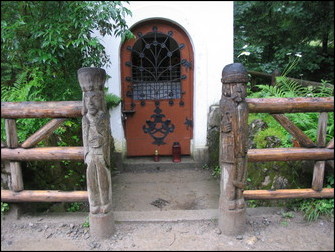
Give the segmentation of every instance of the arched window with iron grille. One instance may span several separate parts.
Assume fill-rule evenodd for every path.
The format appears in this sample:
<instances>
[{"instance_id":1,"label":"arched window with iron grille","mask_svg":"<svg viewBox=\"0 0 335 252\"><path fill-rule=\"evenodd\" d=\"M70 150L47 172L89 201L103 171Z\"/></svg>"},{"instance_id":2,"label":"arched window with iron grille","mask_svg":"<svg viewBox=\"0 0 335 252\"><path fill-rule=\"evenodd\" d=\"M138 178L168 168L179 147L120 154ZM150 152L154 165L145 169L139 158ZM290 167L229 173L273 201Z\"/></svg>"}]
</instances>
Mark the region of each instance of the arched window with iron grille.
<instances>
[{"instance_id":1,"label":"arched window with iron grille","mask_svg":"<svg viewBox=\"0 0 335 252\"><path fill-rule=\"evenodd\" d=\"M137 34L138 38L133 47L128 46L127 49L131 51L131 62L127 62L126 65L132 68L132 77L127 79L132 82L132 98L135 100L150 100L173 99L177 99L181 98L182 94L181 80L187 77L181 74L181 65L188 63L186 60L181 60L180 54L180 50L184 48L184 44L179 44L172 38L174 32L170 31L166 34L157 31L157 27L153 27L152 32L148 32L144 36L141 32Z\"/></svg>"}]
</instances>

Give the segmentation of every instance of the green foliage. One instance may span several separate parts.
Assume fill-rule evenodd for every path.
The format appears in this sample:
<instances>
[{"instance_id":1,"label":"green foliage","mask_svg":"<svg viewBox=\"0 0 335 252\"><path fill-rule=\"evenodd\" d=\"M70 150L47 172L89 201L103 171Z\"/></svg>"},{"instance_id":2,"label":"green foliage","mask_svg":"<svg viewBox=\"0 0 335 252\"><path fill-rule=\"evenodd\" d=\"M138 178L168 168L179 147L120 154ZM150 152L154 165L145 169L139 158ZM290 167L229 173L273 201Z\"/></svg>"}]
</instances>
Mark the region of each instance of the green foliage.
<instances>
[{"instance_id":1,"label":"green foliage","mask_svg":"<svg viewBox=\"0 0 335 252\"><path fill-rule=\"evenodd\" d=\"M221 173L221 169L220 166L215 166L213 169L212 174L211 175L216 178L220 177Z\"/></svg>"},{"instance_id":2,"label":"green foliage","mask_svg":"<svg viewBox=\"0 0 335 252\"><path fill-rule=\"evenodd\" d=\"M115 107L119 105L121 101L121 98L118 96L114 94L106 94L105 96L107 107L107 108L111 108Z\"/></svg>"},{"instance_id":3,"label":"green foliage","mask_svg":"<svg viewBox=\"0 0 335 252\"><path fill-rule=\"evenodd\" d=\"M314 221L318 219L320 215L333 216L334 214L334 199L309 199L311 200L306 200L302 202L299 208L299 210L303 212L304 214L304 218L309 221Z\"/></svg>"},{"instance_id":4,"label":"green foliage","mask_svg":"<svg viewBox=\"0 0 335 252\"><path fill-rule=\"evenodd\" d=\"M104 47L100 42L98 38L93 32L98 32L102 35L120 36L125 39L131 36L125 21L125 17L132 14L128 9L123 6L123 2L119 1L50 1L46 2L40 1L29 2L11 1L1 3L1 31L2 49L5 56L5 60L18 62L25 64L22 60L27 60L27 63L35 65L45 64L47 68L52 69L60 67L64 67L68 64L73 63L77 65L88 66L92 65L99 67L106 63L111 63L105 52Z\"/></svg>"},{"instance_id":5,"label":"green foliage","mask_svg":"<svg viewBox=\"0 0 335 252\"><path fill-rule=\"evenodd\" d=\"M286 221L281 221L280 224L285 227L289 226L288 225L288 222Z\"/></svg>"},{"instance_id":6,"label":"green foliage","mask_svg":"<svg viewBox=\"0 0 335 252\"><path fill-rule=\"evenodd\" d=\"M271 73L276 69L283 73L288 59L295 54L301 55L303 59L300 65L294 68L291 72L291 77L317 81L323 78L334 82L334 76L334 1L234 1L234 54L235 58L234 62L242 62L248 70Z\"/></svg>"},{"instance_id":7,"label":"green foliage","mask_svg":"<svg viewBox=\"0 0 335 252\"><path fill-rule=\"evenodd\" d=\"M72 202L70 203L64 203L64 208L65 208L67 212L85 212L89 211L88 206L88 202Z\"/></svg>"},{"instance_id":8,"label":"green foliage","mask_svg":"<svg viewBox=\"0 0 335 252\"><path fill-rule=\"evenodd\" d=\"M5 212L9 211L9 204L4 202L1 202L1 214L2 216Z\"/></svg>"},{"instance_id":9,"label":"green foliage","mask_svg":"<svg viewBox=\"0 0 335 252\"><path fill-rule=\"evenodd\" d=\"M280 139L280 147L289 145L290 141L290 137L282 131L279 128L279 130L276 128L267 128L267 129L260 131L256 134L254 138L254 142L256 143L256 148L259 149L264 148L268 148L267 144L268 144L267 138L270 137L274 136Z\"/></svg>"},{"instance_id":10,"label":"green foliage","mask_svg":"<svg viewBox=\"0 0 335 252\"><path fill-rule=\"evenodd\" d=\"M283 218L293 218L294 217L294 213L290 211L288 212L282 212L281 214Z\"/></svg>"},{"instance_id":11,"label":"green foliage","mask_svg":"<svg viewBox=\"0 0 335 252\"><path fill-rule=\"evenodd\" d=\"M248 119L248 124L252 123L255 120L259 119L263 121L267 126L267 128L256 133L253 140L256 146L255 148L267 148L267 138L270 137L274 136L280 139L281 145L278 147L291 147L292 145L292 141L291 143L292 138L290 134L269 114L265 113L250 113Z\"/></svg>"},{"instance_id":12,"label":"green foliage","mask_svg":"<svg viewBox=\"0 0 335 252\"><path fill-rule=\"evenodd\" d=\"M248 208L255 208L259 206L257 202L257 200L247 200L247 204Z\"/></svg>"},{"instance_id":13,"label":"green foliage","mask_svg":"<svg viewBox=\"0 0 335 252\"><path fill-rule=\"evenodd\" d=\"M81 208L80 203L74 202L69 204L71 205L66 209L68 213L69 212L78 212L80 209Z\"/></svg>"},{"instance_id":14,"label":"green foliage","mask_svg":"<svg viewBox=\"0 0 335 252\"><path fill-rule=\"evenodd\" d=\"M105 88L105 95L106 105L108 109L114 108L114 107L118 106L121 102L121 98L118 96L114 94L108 93L108 88Z\"/></svg>"},{"instance_id":15,"label":"green foliage","mask_svg":"<svg viewBox=\"0 0 335 252\"><path fill-rule=\"evenodd\" d=\"M85 221L82 225L82 227L86 228L85 227L87 228L90 227L89 220L88 216Z\"/></svg>"},{"instance_id":16,"label":"green foliage","mask_svg":"<svg viewBox=\"0 0 335 252\"><path fill-rule=\"evenodd\" d=\"M210 166L207 164L205 164L201 167L206 170L210 170L211 171L211 175L215 178L219 178L221 174L221 169L219 165L212 166L211 164Z\"/></svg>"}]
</instances>

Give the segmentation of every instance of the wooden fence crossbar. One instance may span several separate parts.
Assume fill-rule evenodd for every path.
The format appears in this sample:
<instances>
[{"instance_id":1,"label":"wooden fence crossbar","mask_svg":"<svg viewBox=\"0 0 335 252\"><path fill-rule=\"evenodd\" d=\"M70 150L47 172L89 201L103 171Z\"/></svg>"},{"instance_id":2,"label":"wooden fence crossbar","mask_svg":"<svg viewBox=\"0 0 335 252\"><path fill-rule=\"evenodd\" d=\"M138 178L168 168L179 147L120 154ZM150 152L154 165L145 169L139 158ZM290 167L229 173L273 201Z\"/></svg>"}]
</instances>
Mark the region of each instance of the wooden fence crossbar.
<instances>
[{"instance_id":1,"label":"wooden fence crossbar","mask_svg":"<svg viewBox=\"0 0 335 252\"><path fill-rule=\"evenodd\" d=\"M10 190L1 190L1 200L7 202L83 202L88 201L88 195L87 191L68 191L70 192L51 190L26 190L19 192L14 192ZM320 191L316 191L312 189L308 188L309 189L290 189L268 190L245 190L243 193L244 198L248 200L256 199L260 200L273 199L282 199L305 198L334 198L334 188L324 188Z\"/></svg>"},{"instance_id":2,"label":"wooden fence crossbar","mask_svg":"<svg viewBox=\"0 0 335 252\"><path fill-rule=\"evenodd\" d=\"M274 113L276 114L287 113L316 112L330 112L334 111L334 97L296 97L292 98L245 98L248 105L249 113Z\"/></svg>"},{"instance_id":3,"label":"wooden fence crossbar","mask_svg":"<svg viewBox=\"0 0 335 252\"><path fill-rule=\"evenodd\" d=\"M40 147L36 148L32 148L28 149L18 148L13 149L7 148L1 148L1 160L20 161L26 161L31 160L29 161L46 160L84 160L84 147Z\"/></svg>"},{"instance_id":4,"label":"wooden fence crossbar","mask_svg":"<svg viewBox=\"0 0 335 252\"><path fill-rule=\"evenodd\" d=\"M334 97L297 97L293 98L246 98L246 100L248 107L250 113L288 113L311 112L330 112L334 111ZM82 103L81 101L55 101L53 102L1 102L1 118L52 118L75 117L81 117Z\"/></svg>"},{"instance_id":5,"label":"wooden fence crossbar","mask_svg":"<svg viewBox=\"0 0 335 252\"><path fill-rule=\"evenodd\" d=\"M316 191L310 188L306 188L308 189L289 189L267 190L245 190L243 193L244 198L248 200L256 199L259 200L264 200L285 199L308 198L334 198L334 188L324 188L320 191Z\"/></svg>"},{"instance_id":6,"label":"wooden fence crossbar","mask_svg":"<svg viewBox=\"0 0 335 252\"><path fill-rule=\"evenodd\" d=\"M333 149L323 148L269 148L265 149L248 149L248 162L273 161L307 160L329 160L334 159L334 153ZM4 160L18 161L55 160L84 160L84 152L83 147L40 147L38 148L33 148L29 149L17 148L13 149L7 148L1 148L1 159Z\"/></svg>"},{"instance_id":7,"label":"wooden fence crossbar","mask_svg":"<svg viewBox=\"0 0 335 252\"><path fill-rule=\"evenodd\" d=\"M1 118L10 118L14 119L19 118L66 118L81 117L82 105L82 101L49 101L51 102L43 101L38 102L34 101L28 102L1 102Z\"/></svg>"}]
</instances>

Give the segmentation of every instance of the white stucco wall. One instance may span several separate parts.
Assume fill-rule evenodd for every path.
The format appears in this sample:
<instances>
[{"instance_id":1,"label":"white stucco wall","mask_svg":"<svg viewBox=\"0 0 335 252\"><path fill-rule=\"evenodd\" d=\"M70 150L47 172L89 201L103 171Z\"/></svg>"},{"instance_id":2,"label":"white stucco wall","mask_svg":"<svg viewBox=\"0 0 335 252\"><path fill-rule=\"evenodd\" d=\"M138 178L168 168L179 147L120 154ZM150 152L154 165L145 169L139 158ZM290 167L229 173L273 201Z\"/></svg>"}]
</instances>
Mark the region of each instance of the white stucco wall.
<instances>
[{"instance_id":1,"label":"white stucco wall","mask_svg":"<svg viewBox=\"0 0 335 252\"><path fill-rule=\"evenodd\" d=\"M206 149L207 125L207 119L210 105L214 104L219 102L221 95L221 72L224 66L233 62L233 1L129 1L129 4L123 5L132 11L132 17L127 17L127 23L129 27L142 21L155 18L161 18L172 22L180 26L188 35L193 46L194 56L194 103L193 120L194 124L193 131L193 138L191 150L193 156L197 156L201 152ZM121 43L120 38L103 37L106 52L111 56L112 66L108 68L104 68L111 77L107 82L106 85L111 93L121 96L120 63L120 49ZM125 139L121 119L121 105L111 111L111 122L112 134L114 138L116 151L120 152L124 152L125 146Z\"/></svg>"}]
</instances>

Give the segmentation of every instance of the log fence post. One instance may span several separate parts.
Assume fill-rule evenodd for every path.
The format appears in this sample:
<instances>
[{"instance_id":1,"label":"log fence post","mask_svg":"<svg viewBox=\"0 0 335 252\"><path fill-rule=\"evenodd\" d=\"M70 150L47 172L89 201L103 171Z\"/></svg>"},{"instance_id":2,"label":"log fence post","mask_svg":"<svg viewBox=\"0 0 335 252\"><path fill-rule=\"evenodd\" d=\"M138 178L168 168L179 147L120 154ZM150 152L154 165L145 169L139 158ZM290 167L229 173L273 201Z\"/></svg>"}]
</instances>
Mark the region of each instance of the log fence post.
<instances>
[{"instance_id":1,"label":"log fence post","mask_svg":"<svg viewBox=\"0 0 335 252\"><path fill-rule=\"evenodd\" d=\"M78 78L83 94L82 126L84 151L84 161L87 166L87 185L88 197L90 208L89 220L90 226L90 232L92 236L103 239L109 238L114 232L114 221L112 209L112 189L110 167L110 127L109 116L104 95L104 86L106 78L106 71L100 68L87 67L78 69Z\"/></svg>"},{"instance_id":2,"label":"log fence post","mask_svg":"<svg viewBox=\"0 0 335 252\"><path fill-rule=\"evenodd\" d=\"M280 74L280 73L278 69L275 69L273 73L271 75L271 86L275 86L276 84L276 77L281 75Z\"/></svg>"},{"instance_id":3,"label":"log fence post","mask_svg":"<svg viewBox=\"0 0 335 252\"><path fill-rule=\"evenodd\" d=\"M19 192L23 190L24 190L24 186L23 182L22 171L20 162L14 161L9 161L4 164L9 166L10 174L10 178L9 189L15 192ZM5 119L5 125L6 135L7 147L11 149L17 148L19 146L18 141L16 122L16 120L14 119ZM11 214L14 218L19 219L21 215L22 210L21 205L13 203L15 204L11 204Z\"/></svg>"},{"instance_id":4,"label":"log fence post","mask_svg":"<svg viewBox=\"0 0 335 252\"><path fill-rule=\"evenodd\" d=\"M316 191L321 191L323 187L325 169L326 161L324 161L316 160L314 166L312 184L312 189ZM326 137L327 131L328 113L326 112L322 112L319 116L318 126L317 137L317 147L322 148L326 147Z\"/></svg>"},{"instance_id":5,"label":"log fence post","mask_svg":"<svg viewBox=\"0 0 335 252\"><path fill-rule=\"evenodd\" d=\"M221 121L220 128L220 155L219 160L221 171L219 209L219 227L224 235L238 235L245 232L246 218L246 206L243 193L246 178L247 162L247 151L248 125L247 121L248 117L248 106L245 100L246 94L246 84L248 81L248 75L243 65L239 63L236 63L225 66L222 72L222 94L220 102Z\"/></svg>"}]
</instances>

